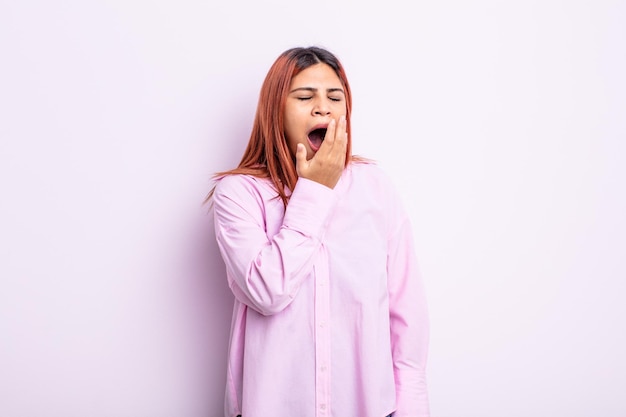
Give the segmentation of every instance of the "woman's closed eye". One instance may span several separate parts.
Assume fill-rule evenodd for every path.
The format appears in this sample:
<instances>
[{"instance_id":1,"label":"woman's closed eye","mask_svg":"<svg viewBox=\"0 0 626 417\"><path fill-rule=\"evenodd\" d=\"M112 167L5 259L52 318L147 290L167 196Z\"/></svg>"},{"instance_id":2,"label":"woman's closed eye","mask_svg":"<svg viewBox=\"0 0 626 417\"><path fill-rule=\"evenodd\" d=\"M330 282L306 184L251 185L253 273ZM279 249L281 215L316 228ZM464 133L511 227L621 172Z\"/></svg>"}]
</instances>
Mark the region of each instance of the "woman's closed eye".
<instances>
[{"instance_id":1,"label":"woman's closed eye","mask_svg":"<svg viewBox=\"0 0 626 417\"><path fill-rule=\"evenodd\" d=\"M296 96L297 100L303 101L306 101L311 99L314 97L310 96L302 96L301 97L297 97ZM328 99L334 102L338 102L342 101L342 98L340 97L328 97Z\"/></svg>"}]
</instances>

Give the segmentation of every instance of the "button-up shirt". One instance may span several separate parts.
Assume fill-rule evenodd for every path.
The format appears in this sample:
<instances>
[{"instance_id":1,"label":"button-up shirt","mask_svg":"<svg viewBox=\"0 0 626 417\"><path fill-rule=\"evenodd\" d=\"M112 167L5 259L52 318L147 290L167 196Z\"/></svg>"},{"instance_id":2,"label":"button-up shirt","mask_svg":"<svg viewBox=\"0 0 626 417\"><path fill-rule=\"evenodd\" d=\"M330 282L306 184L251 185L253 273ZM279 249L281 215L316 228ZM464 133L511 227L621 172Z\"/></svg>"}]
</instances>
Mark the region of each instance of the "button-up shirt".
<instances>
[{"instance_id":1,"label":"button-up shirt","mask_svg":"<svg viewBox=\"0 0 626 417\"><path fill-rule=\"evenodd\" d=\"M382 417L394 412L394 417L425 417L429 415L426 373L428 326L426 300L415 254L411 223L396 191L387 177L376 163L353 162L348 166L334 189L300 177L285 208L270 180L246 175L227 175L217 182L213 198L216 240L225 263L228 283L235 297L226 379L225 416L262 417Z\"/></svg>"}]
</instances>

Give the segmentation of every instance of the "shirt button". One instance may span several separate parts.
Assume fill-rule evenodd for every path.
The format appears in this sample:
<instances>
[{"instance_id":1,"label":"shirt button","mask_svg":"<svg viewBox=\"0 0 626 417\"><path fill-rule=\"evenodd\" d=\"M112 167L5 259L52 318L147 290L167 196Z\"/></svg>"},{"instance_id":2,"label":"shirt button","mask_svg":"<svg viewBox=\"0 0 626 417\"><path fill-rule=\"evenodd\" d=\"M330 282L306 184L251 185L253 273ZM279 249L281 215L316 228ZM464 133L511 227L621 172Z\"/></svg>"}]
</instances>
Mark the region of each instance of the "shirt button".
<instances>
[{"instance_id":1,"label":"shirt button","mask_svg":"<svg viewBox=\"0 0 626 417\"><path fill-rule=\"evenodd\" d=\"M326 409L326 405L325 404L321 404L320 407L320 409L325 410Z\"/></svg>"},{"instance_id":2,"label":"shirt button","mask_svg":"<svg viewBox=\"0 0 626 417\"><path fill-rule=\"evenodd\" d=\"M325 372L327 368L325 367L327 366L321 366L321 369L320 367L321 372Z\"/></svg>"}]
</instances>

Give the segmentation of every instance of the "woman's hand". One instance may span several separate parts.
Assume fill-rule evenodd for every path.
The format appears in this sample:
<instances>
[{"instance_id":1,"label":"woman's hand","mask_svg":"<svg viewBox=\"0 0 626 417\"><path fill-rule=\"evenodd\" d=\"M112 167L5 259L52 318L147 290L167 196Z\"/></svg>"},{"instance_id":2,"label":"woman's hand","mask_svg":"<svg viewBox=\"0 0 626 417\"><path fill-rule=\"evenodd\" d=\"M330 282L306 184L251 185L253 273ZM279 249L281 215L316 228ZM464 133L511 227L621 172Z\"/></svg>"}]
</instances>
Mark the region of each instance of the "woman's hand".
<instances>
[{"instance_id":1,"label":"woman's hand","mask_svg":"<svg viewBox=\"0 0 626 417\"><path fill-rule=\"evenodd\" d=\"M345 166L347 147L347 142L346 121L345 116L341 116L338 123L333 119L329 124L323 141L319 149L313 157L309 160L306 159L306 149L304 145L299 143L297 146L296 157L296 168L298 176L320 183L330 188L334 188L341 176Z\"/></svg>"}]
</instances>

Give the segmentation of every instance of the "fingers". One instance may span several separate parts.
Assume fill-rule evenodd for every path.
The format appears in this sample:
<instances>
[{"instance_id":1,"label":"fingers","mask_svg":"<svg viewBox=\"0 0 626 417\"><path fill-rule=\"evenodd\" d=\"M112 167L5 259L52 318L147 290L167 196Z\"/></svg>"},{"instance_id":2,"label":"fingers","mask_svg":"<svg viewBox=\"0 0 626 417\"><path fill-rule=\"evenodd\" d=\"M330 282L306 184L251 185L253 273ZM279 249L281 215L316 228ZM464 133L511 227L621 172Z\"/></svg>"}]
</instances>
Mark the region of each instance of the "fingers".
<instances>
[{"instance_id":1,"label":"fingers","mask_svg":"<svg viewBox=\"0 0 626 417\"><path fill-rule=\"evenodd\" d=\"M345 159L345 154L347 147L347 122L345 116L341 116L339 120L339 124L337 128L335 133L335 137L334 146L337 146L339 148L338 151Z\"/></svg>"},{"instance_id":2,"label":"fingers","mask_svg":"<svg viewBox=\"0 0 626 417\"><path fill-rule=\"evenodd\" d=\"M310 160L307 160L307 154L306 147L301 143L298 144L296 150L296 170L299 177L306 178L315 181L331 188L334 188L340 178L345 167L346 154L347 150L347 124L345 116L341 116L339 121L333 119L329 122L324 139L319 149Z\"/></svg>"},{"instance_id":3,"label":"fingers","mask_svg":"<svg viewBox=\"0 0 626 417\"><path fill-rule=\"evenodd\" d=\"M302 174L301 171L303 167L304 167L307 161L306 156L307 158L307 153L306 149L304 145L300 143L297 144L296 155L296 170L299 176L303 175Z\"/></svg>"},{"instance_id":4,"label":"fingers","mask_svg":"<svg viewBox=\"0 0 626 417\"><path fill-rule=\"evenodd\" d=\"M336 129L336 120L332 118L327 127L327 130L324 139L323 144L327 142L328 142L328 145L332 145L335 139Z\"/></svg>"},{"instance_id":5,"label":"fingers","mask_svg":"<svg viewBox=\"0 0 626 417\"><path fill-rule=\"evenodd\" d=\"M345 158L345 154L347 146L347 124L345 116L341 116L338 123L335 119L331 120L327 128L324 140L318 154L321 152L324 155L330 156L333 155Z\"/></svg>"}]
</instances>

